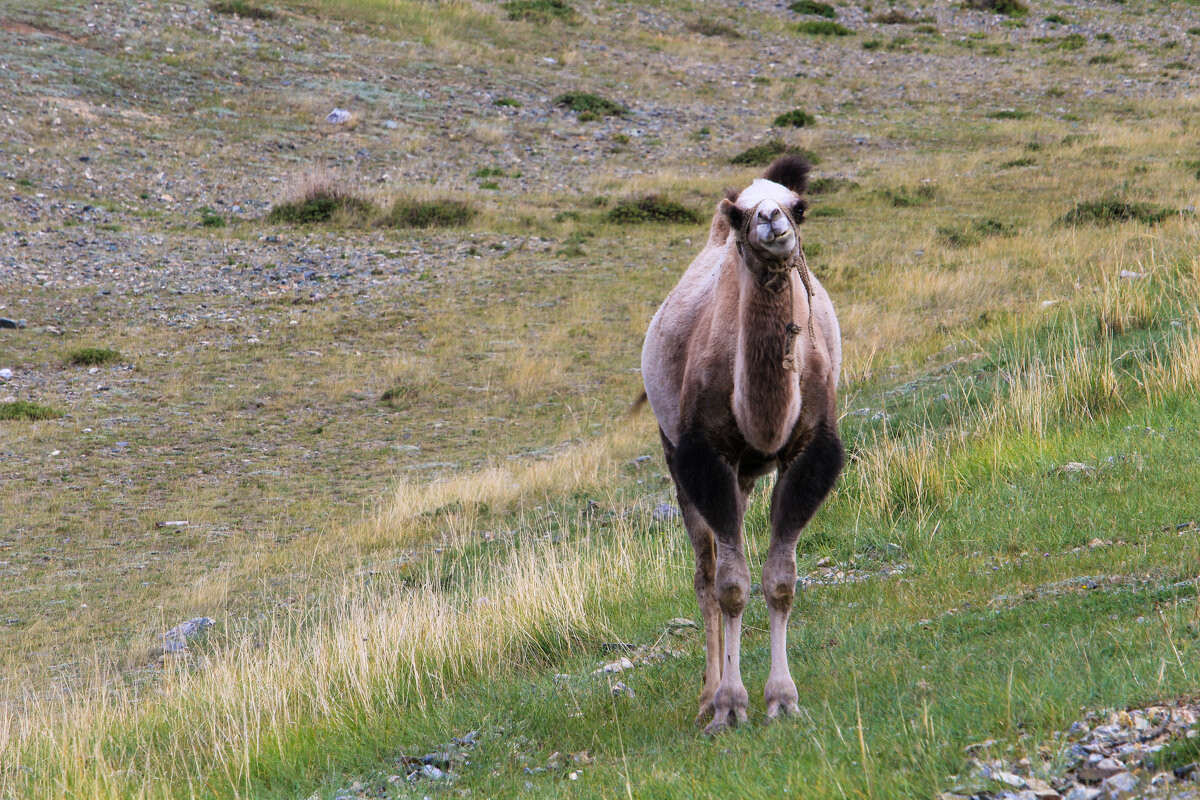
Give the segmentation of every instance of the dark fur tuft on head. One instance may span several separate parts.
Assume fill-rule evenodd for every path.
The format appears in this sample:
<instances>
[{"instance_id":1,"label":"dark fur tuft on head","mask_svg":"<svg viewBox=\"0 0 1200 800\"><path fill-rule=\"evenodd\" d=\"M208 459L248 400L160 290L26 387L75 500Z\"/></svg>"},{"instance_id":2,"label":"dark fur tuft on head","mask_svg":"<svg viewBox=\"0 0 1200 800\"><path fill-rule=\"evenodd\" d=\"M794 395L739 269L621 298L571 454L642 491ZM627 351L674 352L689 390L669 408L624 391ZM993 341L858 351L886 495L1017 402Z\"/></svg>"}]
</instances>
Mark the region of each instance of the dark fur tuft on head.
<instances>
[{"instance_id":1,"label":"dark fur tuft on head","mask_svg":"<svg viewBox=\"0 0 1200 800\"><path fill-rule=\"evenodd\" d=\"M811 168L807 160L797 155L786 155L778 158L767 168L763 175L764 179L782 185L798 195L802 195L806 191L809 173Z\"/></svg>"},{"instance_id":2,"label":"dark fur tuft on head","mask_svg":"<svg viewBox=\"0 0 1200 800\"><path fill-rule=\"evenodd\" d=\"M740 191L731 187L727 187L724 191L724 197L732 203L736 203L740 195Z\"/></svg>"}]
</instances>

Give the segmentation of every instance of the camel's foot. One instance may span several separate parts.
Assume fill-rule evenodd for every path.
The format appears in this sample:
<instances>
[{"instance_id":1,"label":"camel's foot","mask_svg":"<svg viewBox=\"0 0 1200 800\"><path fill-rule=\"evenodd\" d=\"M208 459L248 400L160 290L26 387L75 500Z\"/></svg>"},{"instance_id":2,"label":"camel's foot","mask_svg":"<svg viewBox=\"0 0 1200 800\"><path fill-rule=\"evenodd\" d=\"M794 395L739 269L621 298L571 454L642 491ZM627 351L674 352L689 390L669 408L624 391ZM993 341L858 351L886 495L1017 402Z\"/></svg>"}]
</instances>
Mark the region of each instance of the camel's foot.
<instances>
[{"instance_id":1,"label":"camel's foot","mask_svg":"<svg viewBox=\"0 0 1200 800\"><path fill-rule=\"evenodd\" d=\"M798 704L798 693L794 681L788 676L785 680L773 681L769 680L765 689L766 712L768 720L773 720L789 716L798 716L800 712Z\"/></svg>"},{"instance_id":2,"label":"camel's foot","mask_svg":"<svg viewBox=\"0 0 1200 800\"><path fill-rule=\"evenodd\" d=\"M748 721L748 694L743 686L739 684L718 689L714 701L714 708L712 721L706 726L704 732L708 735L717 735Z\"/></svg>"}]
</instances>

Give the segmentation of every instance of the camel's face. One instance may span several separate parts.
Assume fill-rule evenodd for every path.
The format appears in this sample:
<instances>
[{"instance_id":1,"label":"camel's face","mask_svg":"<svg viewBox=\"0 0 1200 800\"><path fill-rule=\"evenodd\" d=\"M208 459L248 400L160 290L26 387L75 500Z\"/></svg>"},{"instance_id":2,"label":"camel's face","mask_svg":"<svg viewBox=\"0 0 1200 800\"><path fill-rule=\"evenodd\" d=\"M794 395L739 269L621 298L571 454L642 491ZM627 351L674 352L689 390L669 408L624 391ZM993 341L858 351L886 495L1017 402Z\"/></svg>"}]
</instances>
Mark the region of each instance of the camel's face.
<instances>
[{"instance_id":1,"label":"camel's face","mask_svg":"<svg viewBox=\"0 0 1200 800\"><path fill-rule=\"evenodd\" d=\"M729 220L738 248L746 255L746 250L753 254L753 260L775 263L790 259L798 247L800 238L797 226L802 220L806 204L798 195L781 185L764 179L758 179L737 196L723 201L721 207Z\"/></svg>"}]
</instances>

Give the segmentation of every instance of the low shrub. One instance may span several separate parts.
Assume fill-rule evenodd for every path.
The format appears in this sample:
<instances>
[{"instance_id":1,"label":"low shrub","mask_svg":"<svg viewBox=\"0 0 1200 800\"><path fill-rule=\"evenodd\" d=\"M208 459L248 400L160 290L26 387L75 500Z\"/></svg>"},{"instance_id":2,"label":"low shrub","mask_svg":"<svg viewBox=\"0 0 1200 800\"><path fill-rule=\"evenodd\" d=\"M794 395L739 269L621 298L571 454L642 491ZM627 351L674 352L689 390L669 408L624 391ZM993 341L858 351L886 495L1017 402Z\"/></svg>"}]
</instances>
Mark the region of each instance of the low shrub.
<instances>
[{"instance_id":1,"label":"low shrub","mask_svg":"<svg viewBox=\"0 0 1200 800\"><path fill-rule=\"evenodd\" d=\"M772 125L775 127L802 127L814 125L816 121L814 116L802 109L797 108L779 115L774 119Z\"/></svg>"},{"instance_id":2,"label":"low shrub","mask_svg":"<svg viewBox=\"0 0 1200 800\"><path fill-rule=\"evenodd\" d=\"M572 22L575 17L575 10L563 0L509 0L502 5L509 20L522 21L545 24L555 21Z\"/></svg>"},{"instance_id":3,"label":"low shrub","mask_svg":"<svg viewBox=\"0 0 1200 800\"><path fill-rule=\"evenodd\" d=\"M604 214L605 221L617 224L642 224L655 222L673 224L693 224L701 222L702 218L699 213L680 204L657 195L648 195L639 199L620 201Z\"/></svg>"},{"instance_id":4,"label":"low shrub","mask_svg":"<svg viewBox=\"0 0 1200 800\"><path fill-rule=\"evenodd\" d=\"M846 36L853 35L853 31L837 22L830 20L805 20L793 24L792 28L795 32L809 35L832 36Z\"/></svg>"},{"instance_id":5,"label":"low shrub","mask_svg":"<svg viewBox=\"0 0 1200 800\"><path fill-rule=\"evenodd\" d=\"M709 37L722 37L730 39L741 39L741 34L738 30L728 23L706 18L703 18L686 23L685 27L688 31Z\"/></svg>"},{"instance_id":6,"label":"low shrub","mask_svg":"<svg viewBox=\"0 0 1200 800\"><path fill-rule=\"evenodd\" d=\"M1016 120L1023 119L1030 116L1031 112L1023 110L1011 109L1001 109L988 113L988 118L1002 120Z\"/></svg>"},{"instance_id":7,"label":"low shrub","mask_svg":"<svg viewBox=\"0 0 1200 800\"><path fill-rule=\"evenodd\" d=\"M1053 13L1044 17L1044 21L1048 23L1062 25L1070 24L1070 21L1062 15L1057 13Z\"/></svg>"},{"instance_id":8,"label":"low shrub","mask_svg":"<svg viewBox=\"0 0 1200 800\"><path fill-rule=\"evenodd\" d=\"M963 7L971 9L985 11L1011 17L1022 17L1028 15L1028 7L1020 0L965 0Z\"/></svg>"},{"instance_id":9,"label":"low shrub","mask_svg":"<svg viewBox=\"0 0 1200 800\"><path fill-rule=\"evenodd\" d=\"M1083 224L1108 225L1124 222L1133 221L1151 225L1160 223L1178 212L1169 208L1147 203L1133 203L1116 198L1106 198L1098 200L1078 203L1059 220L1063 225L1079 225Z\"/></svg>"},{"instance_id":10,"label":"low shrub","mask_svg":"<svg viewBox=\"0 0 1200 800\"><path fill-rule=\"evenodd\" d=\"M209 5L211 12L228 15L234 15L248 19L269 20L274 19L279 15L274 10L252 4L243 0L219 0Z\"/></svg>"},{"instance_id":11,"label":"low shrub","mask_svg":"<svg viewBox=\"0 0 1200 800\"><path fill-rule=\"evenodd\" d=\"M317 187L294 199L282 202L274 206L266 218L268 222L291 224L312 224L330 222L336 217L341 217L350 222L358 222L364 224L374 211L374 205L368 201L336 188L324 187Z\"/></svg>"},{"instance_id":12,"label":"low shrub","mask_svg":"<svg viewBox=\"0 0 1200 800\"><path fill-rule=\"evenodd\" d=\"M408 384L398 384L384 391L380 397L380 402L394 408L406 406L410 402L419 396L419 387Z\"/></svg>"},{"instance_id":13,"label":"low shrub","mask_svg":"<svg viewBox=\"0 0 1200 800\"><path fill-rule=\"evenodd\" d=\"M200 225L203 227L225 227L227 221L212 208L208 206L204 206L199 209L200 217Z\"/></svg>"},{"instance_id":14,"label":"low shrub","mask_svg":"<svg viewBox=\"0 0 1200 800\"><path fill-rule=\"evenodd\" d=\"M833 176L831 177L822 177L809 180L808 193L812 195L832 194L844 190L858 188L859 184L849 179L840 177Z\"/></svg>"},{"instance_id":15,"label":"low shrub","mask_svg":"<svg viewBox=\"0 0 1200 800\"><path fill-rule=\"evenodd\" d=\"M1000 165L1001 168L1010 168L1031 166L1037 163L1035 158L1028 156L1024 156L1019 158L1005 162Z\"/></svg>"},{"instance_id":16,"label":"low shrub","mask_svg":"<svg viewBox=\"0 0 1200 800\"><path fill-rule=\"evenodd\" d=\"M499 107L504 107L519 108L523 105L517 100L510 97L502 97L493 101L493 105Z\"/></svg>"},{"instance_id":17,"label":"low shrub","mask_svg":"<svg viewBox=\"0 0 1200 800\"><path fill-rule=\"evenodd\" d=\"M17 420L36 421L54 419L62 416L62 412L48 406L30 401L19 400L11 402L0 403L0 420Z\"/></svg>"},{"instance_id":18,"label":"low shrub","mask_svg":"<svg viewBox=\"0 0 1200 800\"><path fill-rule=\"evenodd\" d=\"M473 220L478 212L470 205L464 201L447 199L425 201L402 198L394 202L383 219L381 224L388 227L411 228L461 227Z\"/></svg>"},{"instance_id":19,"label":"low shrub","mask_svg":"<svg viewBox=\"0 0 1200 800\"><path fill-rule=\"evenodd\" d=\"M730 158L730 164L742 166L766 166L779 156L787 154L803 156L811 164L819 163L819 159L812 153L801 148L785 144L781 139L771 139L764 143L750 147Z\"/></svg>"},{"instance_id":20,"label":"low shrub","mask_svg":"<svg viewBox=\"0 0 1200 800\"><path fill-rule=\"evenodd\" d=\"M893 207L912 207L924 205L934 199L936 195L936 188L928 184L923 184L915 187L895 187L881 190L881 194Z\"/></svg>"},{"instance_id":21,"label":"low shrub","mask_svg":"<svg viewBox=\"0 0 1200 800\"><path fill-rule=\"evenodd\" d=\"M830 19L835 19L837 15L833 6L828 3L822 2L818 0L797 0L787 7L795 13L811 15L823 17Z\"/></svg>"},{"instance_id":22,"label":"low shrub","mask_svg":"<svg viewBox=\"0 0 1200 800\"><path fill-rule=\"evenodd\" d=\"M120 352L112 348L84 347L71 351L68 355L68 360L70 364L78 366L96 366L118 361L121 357Z\"/></svg>"},{"instance_id":23,"label":"low shrub","mask_svg":"<svg viewBox=\"0 0 1200 800\"><path fill-rule=\"evenodd\" d=\"M578 114L581 119L593 119L603 116L623 116L628 113L628 109L617 103L595 94L587 92L567 92L555 98L554 103Z\"/></svg>"},{"instance_id":24,"label":"low shrub","mask_svg":"<svg viewBox=\"0 0 1200 800\"><path fill-rule=\"evenodd\" d=\"M909 24L913 25L923 23L927 23L931 21L927 18L919 17L911 17L896 9L889 9L888 11L877 14L871 17L869 21L880 24Z\"/></svg>"}]
</instances>

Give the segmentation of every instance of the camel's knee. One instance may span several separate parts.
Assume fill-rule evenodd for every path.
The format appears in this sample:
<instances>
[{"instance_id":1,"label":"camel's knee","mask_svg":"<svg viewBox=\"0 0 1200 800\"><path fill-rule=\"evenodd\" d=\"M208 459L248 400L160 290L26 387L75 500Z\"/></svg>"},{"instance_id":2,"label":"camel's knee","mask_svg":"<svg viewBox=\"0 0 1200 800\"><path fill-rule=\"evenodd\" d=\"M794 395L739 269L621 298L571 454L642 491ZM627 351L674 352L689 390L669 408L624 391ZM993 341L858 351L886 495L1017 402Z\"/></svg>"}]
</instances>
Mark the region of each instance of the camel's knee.
<instances>
[{"instance_id":1,"label":"camel's knee","mask_svg":"<svg viewBox=\"0 0 1200 800\"><path fill-rule=\"evenodd\" d=\"M796 579L796 571L794 559L776 562L769 558L763 567L762 584L764 597L769 608L786 611L790 609L794 599Z\"/></svg>"},{"instance_id":2,"label":"camel's knee","mask_svg":"<svg viewBox=\"0 0 1200 800\"><path fill-rule=\"evenodd\" d=\"M735 616L741 613L747 604L750 588L748 575L732 575L719 577L717 588L719 605L724 613L729 616Z\"/></svg>"}]
</instances>

